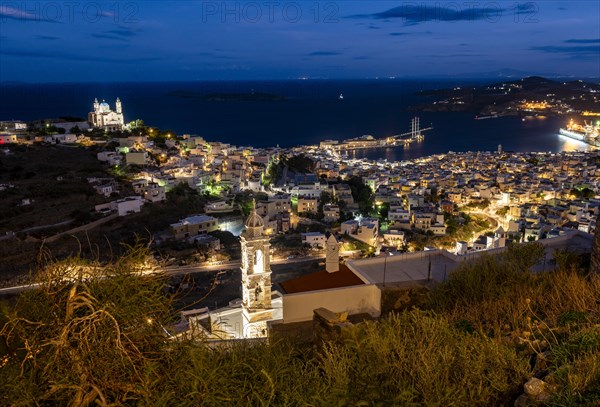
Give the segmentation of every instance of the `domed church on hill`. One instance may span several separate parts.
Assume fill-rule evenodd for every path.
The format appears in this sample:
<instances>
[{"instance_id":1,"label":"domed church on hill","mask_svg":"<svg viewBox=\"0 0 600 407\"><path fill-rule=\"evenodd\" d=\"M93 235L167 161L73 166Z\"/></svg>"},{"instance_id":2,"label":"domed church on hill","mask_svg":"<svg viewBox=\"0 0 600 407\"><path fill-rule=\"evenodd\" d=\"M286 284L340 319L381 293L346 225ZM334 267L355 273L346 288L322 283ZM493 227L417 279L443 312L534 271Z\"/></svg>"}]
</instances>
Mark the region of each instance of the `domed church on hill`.
<instances>
[{"instance_id":1,"label":"domed church on hill","mask_svg":"<svg viewBox=\"0 0 600 407\"><path fill-rule=\"evenodd\" d=\"M95 128L103 129L106 131L118 131L123 129L124 125L124 116L122 110L122 105L119 98L116 99L115 107L115 111L112 111L108 103L103 100L100 104L96 98L93 104L94 111L88 114L88 122Z\"/></svg>"}]
</instances>

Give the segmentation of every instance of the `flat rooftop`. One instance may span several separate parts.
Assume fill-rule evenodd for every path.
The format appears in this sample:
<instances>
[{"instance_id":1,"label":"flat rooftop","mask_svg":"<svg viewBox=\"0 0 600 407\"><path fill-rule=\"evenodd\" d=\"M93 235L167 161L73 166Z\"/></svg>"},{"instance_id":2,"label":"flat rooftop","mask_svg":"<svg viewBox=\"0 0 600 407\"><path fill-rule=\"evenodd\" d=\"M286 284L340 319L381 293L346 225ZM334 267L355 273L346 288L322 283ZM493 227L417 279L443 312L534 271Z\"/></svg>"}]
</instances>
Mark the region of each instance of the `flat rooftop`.
<instances>
[{"instance_id":1,"label":"flat rooftop","mask_svg":"<svg viewBox=\"0 0 600 407\"><path fill-rule=\"evenodd\" d=\"M405 253L386 257L384 256L362 260L348 261L348 267L365 277L372 284L391 283L426 280L428 277L429 269L431 266L431 278L438 281L443 281L446 275L455 268L459 263L450 258L439 249L434 251L425 251L413 253Z\"/></svg>"},{"instance_id":2,"label":"flat rooftop","mask_svg":"<svg viewBox=\"0 0 600 407\"><path fill-rule=\"evenodd\" d=\"M325 269L318 271L290 280L279 283L286 294L292 294L296 293L352 286L361 285L366 284L363 280L345 265L341 264L339 271L332 273L328 273Z\"/></svg>"},{"instance_id":3,"label":"flat rooftop","mask_svg":"<svg viewBox=\"0 0 600 407\"><path fill-rule=\"evenodd\" d=\"M474 252L464 255L458 256L444 250L434 250L383 256L367 259L348 261L347 266L371 284L395 283L427 280L430 274L432 280L441 282L445 280L450 272L456 268L463 261L476 258L484 254L499 254L506 248L498 248L489 250ZM533 272L548 271L554 269L554 250L567 250L582 253L591 252L593 241L593 235L578 231L573 231L559 237L537 241L545 246L545 256L542 262L532 267Z\"/></svg>"}]
</instances>

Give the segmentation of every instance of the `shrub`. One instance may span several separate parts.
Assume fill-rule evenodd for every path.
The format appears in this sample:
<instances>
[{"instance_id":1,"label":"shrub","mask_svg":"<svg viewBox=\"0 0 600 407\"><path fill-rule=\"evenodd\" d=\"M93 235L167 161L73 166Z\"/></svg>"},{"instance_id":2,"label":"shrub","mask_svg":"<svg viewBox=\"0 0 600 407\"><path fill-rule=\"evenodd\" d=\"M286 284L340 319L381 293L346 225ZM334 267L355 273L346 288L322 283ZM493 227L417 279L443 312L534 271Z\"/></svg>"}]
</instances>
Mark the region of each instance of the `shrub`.
<instances>
[{"instance_id":1,"label":"shrub","mask_svg":"<svg viewBox=\"0 0 600 407\"><path fill-rule=\"evenodd\" d=\"M528 360L519 358L513 348L480 335L465 333L453 327L445 317L428 312L414 310L397 315L392 314L386 319L377 323L370 322L354 326L345 333L345 341L340 345L330 345L322 360L322 368L329 391L323 405L494 405L509 398L529 372Z\"/></svg>"}]
</instances>

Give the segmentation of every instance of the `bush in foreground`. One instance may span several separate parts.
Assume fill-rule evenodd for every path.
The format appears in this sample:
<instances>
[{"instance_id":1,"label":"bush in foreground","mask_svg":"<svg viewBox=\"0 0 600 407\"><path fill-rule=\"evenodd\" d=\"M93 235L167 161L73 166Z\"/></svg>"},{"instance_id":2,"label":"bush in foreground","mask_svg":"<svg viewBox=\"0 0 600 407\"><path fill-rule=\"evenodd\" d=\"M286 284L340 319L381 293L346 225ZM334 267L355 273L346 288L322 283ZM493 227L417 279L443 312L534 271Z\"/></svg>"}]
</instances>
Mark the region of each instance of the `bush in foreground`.
<instances>
[{"instance_id":1,"label":"bush in foreground","mask_svg":"<svg viewBox=\"0 0 600 407\"><path fill-rule=\"evenodd\" d=\"M538 248L526 245L495 258L485 257L462 266L432 294L427 311L415 309L344 329L338 341L326 343L318 352L309 344L285 337L271 338L270 342L232 343L216 347L204 342L169 339L165 333L177 315L172 298L164 294L164 278L139 273L148 251L134 246L126 256L105 267L75 259L48 265L39 276L40 289L21 294L14 305L3 305L1 314L0 355L0 405L106 405L110 404L199 406L204 405L252 406L257 405L510 405L521 392L523 383L535 373L554 386L553 404L592 405L600 400L600 332L598 328L600 309L600 283L595 276L587 276L572 268L558 268L556 272L534 275L523 269L539 258Z\"/></svg>"}]
</instances>

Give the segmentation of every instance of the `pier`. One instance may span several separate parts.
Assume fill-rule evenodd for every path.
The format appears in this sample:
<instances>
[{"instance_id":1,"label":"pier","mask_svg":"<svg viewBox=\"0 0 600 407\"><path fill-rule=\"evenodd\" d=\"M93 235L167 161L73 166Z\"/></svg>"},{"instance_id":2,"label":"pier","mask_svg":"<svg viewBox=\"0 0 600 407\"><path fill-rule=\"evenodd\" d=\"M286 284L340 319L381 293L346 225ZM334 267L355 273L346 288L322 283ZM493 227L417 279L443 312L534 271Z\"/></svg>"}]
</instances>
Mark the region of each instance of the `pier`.
<instances>
[{"instance_id":1,"label":"pier","mask_svg":"<svg viewBox=\"0 0 600 407\"><path fill-rule=\"evenodd\" d=\"M407 145L413 142L424 140L424 132L434 129L432 125L425 128L420 128L420 121L419 117L414 117L411 121L411 130L408 132L392 136L377 139L369 135L345 140L340 143L329 143L326 145L322 145L322 147L329 148L337 151L346 150L350 150L380 148L392 147L402 145Z\"/></svg>"}]
</instances>

